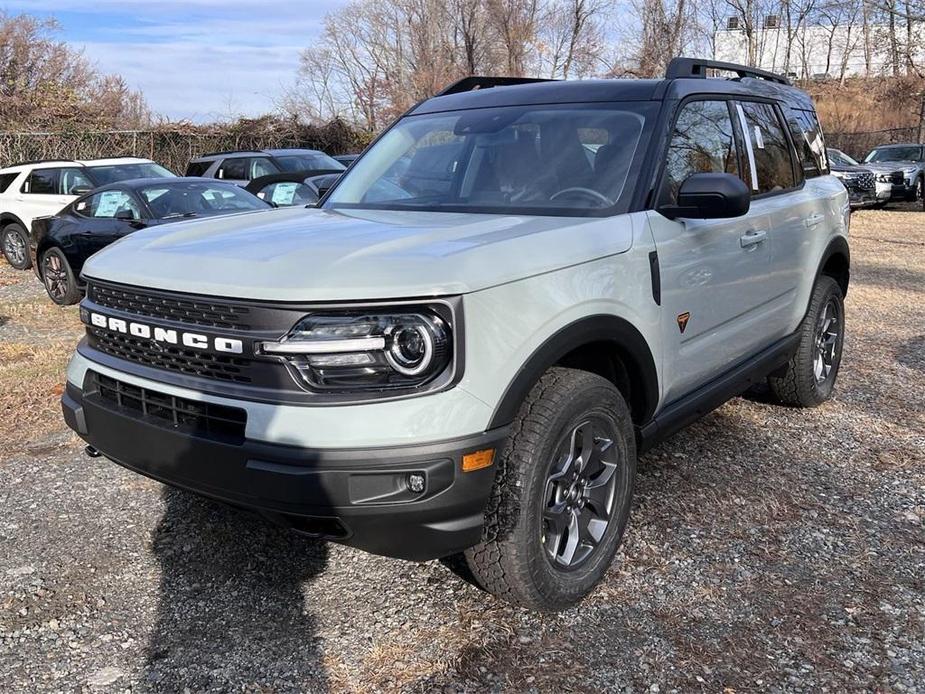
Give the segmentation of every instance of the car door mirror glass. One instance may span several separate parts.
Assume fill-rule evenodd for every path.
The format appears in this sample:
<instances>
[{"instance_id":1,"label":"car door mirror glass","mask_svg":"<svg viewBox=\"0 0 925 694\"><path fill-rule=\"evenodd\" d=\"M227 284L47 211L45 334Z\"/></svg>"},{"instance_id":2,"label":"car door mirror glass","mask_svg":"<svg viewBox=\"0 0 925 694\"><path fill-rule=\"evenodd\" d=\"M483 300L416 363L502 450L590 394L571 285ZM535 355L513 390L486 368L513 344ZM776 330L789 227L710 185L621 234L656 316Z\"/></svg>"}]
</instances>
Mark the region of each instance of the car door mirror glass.
<instances>
[{"instance_id":1,"label":"car door mirror glass","mask_svg":"<svg viewBox=\"0 0 925 694\"><path fill-rule=\"evenodd\" d=\"M658 208L658 212L669 219L683 217L701 219L714 219L739 217L745 215L750 207L751 193L747 186L738 176L722 173L697 173L689 176L683 181L678 191L677 204L664 205Z\"/></svg>"}]
</instances>

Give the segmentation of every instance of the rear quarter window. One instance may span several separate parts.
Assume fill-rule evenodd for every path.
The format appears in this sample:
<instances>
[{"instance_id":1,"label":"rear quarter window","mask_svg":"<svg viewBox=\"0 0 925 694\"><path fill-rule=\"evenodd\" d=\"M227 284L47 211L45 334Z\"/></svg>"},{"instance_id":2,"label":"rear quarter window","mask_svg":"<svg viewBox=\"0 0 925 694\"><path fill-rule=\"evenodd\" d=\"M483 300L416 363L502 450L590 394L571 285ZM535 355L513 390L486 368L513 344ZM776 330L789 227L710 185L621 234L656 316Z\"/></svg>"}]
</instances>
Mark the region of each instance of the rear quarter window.
<instances>
[{"instance_id":1,"label":"rear quarter window","mask_svg":"<svg viewBox=\"0 0 925 694\"><path fill-rule=\"evenodd\" d=\"M803 171L806 178L816 177L828 173L829 169L823 133L816 113L810 110L796 109L787 109L787 123L794 141Z\"/></svg>"},{"instance_id":2,"label":"rear quarter window","mask_svg":"<svg viewBox=\"0 0 925 694\"><path fill-rule=\"evenodd\" d=\"M211 163L212 162L190 162L186 169L185 176L192 177L201 177L205 175Z\"/></svg>"},{"instance_id":3,"label":"rear quarter window","mask_svg":"<svg viewBox=\"0 0 925 694\"><path fill-rule=\"evenodd\" d=\"M0 193L5 193L15 179L19 176L19 173L9 173L7 174L0 174Z\"/></svg>"}]
</instances>

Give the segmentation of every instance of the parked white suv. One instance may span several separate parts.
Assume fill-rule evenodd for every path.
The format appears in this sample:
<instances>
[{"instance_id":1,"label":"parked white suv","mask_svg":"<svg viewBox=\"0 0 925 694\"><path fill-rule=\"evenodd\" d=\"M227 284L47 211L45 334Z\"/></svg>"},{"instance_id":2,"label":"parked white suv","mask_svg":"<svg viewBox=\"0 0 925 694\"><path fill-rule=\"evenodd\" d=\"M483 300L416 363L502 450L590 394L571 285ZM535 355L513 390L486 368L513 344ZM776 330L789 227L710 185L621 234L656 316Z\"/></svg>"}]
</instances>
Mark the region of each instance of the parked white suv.
<instances>
[{"instance_id":1,"label":"parked white suv","mask_svg":"<svg viewBox=\"0 0 925 694\"><path fill-rule=\"evenodd\" d=\"M19 270L30 267L28 236L33 219L56 214L80 195L98 186L127 179L172 176L172 172L148 159L126 157L89 160L51 160L26 162L0 169L0 248L9 263Z\"/></svg>"},{"instance_id":2,"label":"parked white suv","mask_svg":"<svg viewBox=\"0 0 925 694\"><path fill-rule=\"evenodd\" d=\"M778 400L791 406L816 407L831 396L840 365L849 274L847 191L826 169L824 143L810 98L781 77L739 66L676 58L664 80L540 81L471 77L414 107L364 152L317 208L293 208L139 231L91 258L82 271L89 287L80 312L87 331L69 367L62 403L66 422L88 443L88 450L153 478L259 512L301 531L391 556L415 560L442 558L487 590L517 604L548 610L569 606L589 592L612 562L629 517L637 454L756 383L767 381ZM704 79L708 68L738 72L737 79Z\"/></svg>"}]
</instances>

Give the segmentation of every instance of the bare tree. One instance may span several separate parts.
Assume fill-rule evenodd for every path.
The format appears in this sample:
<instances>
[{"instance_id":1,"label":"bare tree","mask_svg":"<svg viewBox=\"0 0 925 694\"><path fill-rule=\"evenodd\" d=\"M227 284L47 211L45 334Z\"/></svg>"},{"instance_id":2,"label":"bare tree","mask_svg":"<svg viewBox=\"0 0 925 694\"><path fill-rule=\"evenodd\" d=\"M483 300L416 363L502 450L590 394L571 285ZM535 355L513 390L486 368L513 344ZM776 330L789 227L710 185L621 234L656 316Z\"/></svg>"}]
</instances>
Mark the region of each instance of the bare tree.
<instances>
[{"instance_id":1,"label":"bare tree","mask_svg":"<svg viewBox=\"0 0 925 694\"><path fill-rule=\"evenodd\" d=\"M545 58L543 72L553 78L582 77L592 73L601 67L605 43L603 21L613 6L612 0L558 0L547 7L538 38Z\"/></svg>"},{"instance_id":2,"label":"bare tree","mask_svg":"<svg viewBox=\"0 0 925 694\"><path fill-rule=\"evenodd\" d=\"M55 38L59 26L53 19L40 19L27 15L11 16L0 11L0 126L7 129L25 127L29 128L54 129L73 122L96 127L143 127L151 122L151 114L141 94L130 89L121 77L113 75L103 75L82 54Z\"/></svg>"}]
</instances>

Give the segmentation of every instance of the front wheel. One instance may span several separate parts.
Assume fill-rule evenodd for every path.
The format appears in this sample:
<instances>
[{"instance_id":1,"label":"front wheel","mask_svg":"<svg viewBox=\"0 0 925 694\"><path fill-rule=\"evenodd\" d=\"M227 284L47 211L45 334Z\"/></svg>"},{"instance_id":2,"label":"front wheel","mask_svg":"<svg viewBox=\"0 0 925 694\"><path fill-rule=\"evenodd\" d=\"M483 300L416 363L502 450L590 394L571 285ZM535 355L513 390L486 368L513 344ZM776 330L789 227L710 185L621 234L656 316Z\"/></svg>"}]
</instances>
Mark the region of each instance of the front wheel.
<instances>
[{"instance_id":1,"label":"front wheel","mask_svg":"<svg viewBox=\"0 0 925 694\"><path fill-rule=\"evenodd\" d=\"M40 269L43 282L49 296L57 305L69 305L77 303L82 297L74 274L63 252L59 249L53 247L46 251L42 256Z\"/></svg>"},{"instance_id":2,"label":"front wheel","mask_svg":"<svg viewBox=\"0 0 925 694\"><path fill-rule=\"evenodd\" d=\"M832 277L823 275L819 277L812 294L808 311L800 326L800 340L797 350L781 374L768 377L768 383L775 397L784 404L800 407L815 407L830 399L837 379L842 353L845 324L843 295L840 286Z\"/></svg>"},{"instance_id":3,"label":"front wheel","mask_svg":"<svg viewBox=\"0 0 925 694\"><path fill-rule=\"evenodd\" d=\"M12 223L3 228L0 232L0 247L6 259L12 267L18 270L24 270L31 267L31 260L29 256L28 243L28 236L26 230L18 224Z\"/></svg>"},{"instance_id":4,"label":"front wheel","mask_svg":"<svg viewBox=\"0 0 925 694\"><path fill-rule=\"evenodd\" d=\"M619 391L606 378L574 369L552 368L544 375L530 393L514 421L512 433L502 453L480 543L465 552L465 564L478 586L516 605L546 611L564 609L584 598L603 577L620 543L629 516L636 465L635 441L629 409Z\"/></svg>"}]
</instances>

